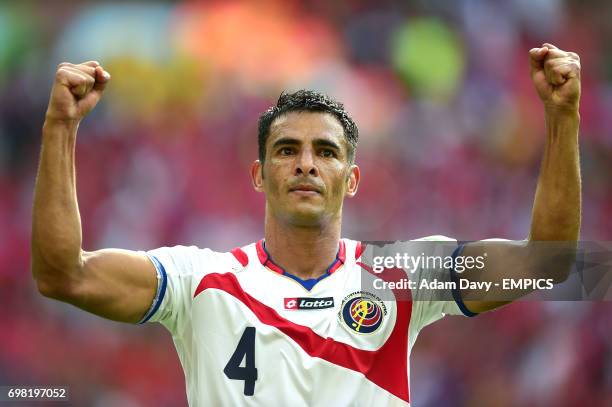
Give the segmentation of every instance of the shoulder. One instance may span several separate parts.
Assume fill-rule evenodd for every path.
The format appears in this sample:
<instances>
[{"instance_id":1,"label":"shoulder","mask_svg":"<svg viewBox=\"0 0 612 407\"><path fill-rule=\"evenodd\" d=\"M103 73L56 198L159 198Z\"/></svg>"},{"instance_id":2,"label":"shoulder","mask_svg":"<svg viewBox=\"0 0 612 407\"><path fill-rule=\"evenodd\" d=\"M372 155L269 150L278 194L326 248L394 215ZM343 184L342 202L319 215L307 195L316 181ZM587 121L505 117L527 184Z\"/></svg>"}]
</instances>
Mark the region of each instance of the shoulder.
<instances>
[{"instance_id":1,"label":"shoulder","mask_svg":"<svg viewBox=\"0 0 612 407\"><path fill-rule=\"evenodd\" d=\"M419 250L424 247L428 248L443 247L455 247L457 244L457 240L448 236L440 235L432 235L407 240L385 241L374 241L370 242L362 241L357 241L345 238L343 239L346 243L347 253L355 253L355 258L358 259L367 249L370 254L372 253L372 246L377 252L384 251L392 252L405 251L410 249Z\"/></svg>"},{"instance_id":2,"label":"shoulder","mask_svg":"<svg viewBox=\"0 0 612 407\"><path fill-rule=\"evenodd\" d=\"M366 242L355 240L348 238L341 238L341 245L339 255L342 259L342 261L355 261L359 259L364 251L366 247Z\"/></svg>"},{"instance_id":3,"label":"shoulder","mask_svg":"<svg viewBox=\"0 0 612 407\"><path fill-rule=\"evenodd\" d=\"M226 251L218 251L207 248L201 248L194 245L188 246L182 245L170 246L166 246L147 251L146 253L154 263L159 262L168 272L182 274L196 274L213 270L237 271L248 264L248 256L246 254L250 247L254 247L254 242L250 245L239 247Z\"/></svg>"},{"instance_id":4,"label":"shoulder","mask_svg":"<svg viewBox=\"0 0 612 407\"><path fill-rule=\"evenodd\" d=\"M448 242L456 242L456 239L447 236L441 235L430 235L432 236L427 236L419 238L413 239L410 240L415 242L422 241L427 241Z\"/></svg>"}]
</instances>

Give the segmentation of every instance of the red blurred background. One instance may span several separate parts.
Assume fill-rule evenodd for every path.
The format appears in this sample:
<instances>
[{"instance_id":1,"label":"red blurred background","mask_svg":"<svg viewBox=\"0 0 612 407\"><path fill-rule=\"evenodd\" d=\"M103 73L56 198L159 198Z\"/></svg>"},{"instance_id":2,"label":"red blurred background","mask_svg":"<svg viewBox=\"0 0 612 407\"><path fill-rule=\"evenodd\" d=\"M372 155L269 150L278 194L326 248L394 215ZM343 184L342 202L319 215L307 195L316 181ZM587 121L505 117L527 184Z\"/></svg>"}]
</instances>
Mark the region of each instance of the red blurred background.
<instances>
[{"instance_id":1,"label":"red blurred background","mask_svg":"<svg viewBox=\"0 0 612 407\"><path fill-rule=\"evenodd\" d=\"M109 247L144 249L177 244L192 244L224 251L262 237L264 197L252 191L247 170L257 154L257 118L284 90L319 89L344 102L358 124L361 136L357 156L363 179L358 196L345 203L343 235L360 240L394 240L441 234L465 240L499 237L518 240L526 237L544 135L543 111L529 79L527 50L546 41L581 54L583 68L581 147L584 191L582 240L609 240L612 232L612 40L612 3L551 0L391 2L268 1L115 3L93 2L0 3L0 356L0 384L69 385L71 401L62 405L89 406L185 406L184 378L170 336L159 326L130 326L106 321L38 295L29 272L29 249L32 195L42 123L55 67L61 61L99 60L114 77L103 101L80 127L77 151L77 177L85 250ZM609 303L521 302L473 319L449 317L421 332L412 360L412 403L416 406L612 406L612 308Z\"/></svg>"}]
</instances>

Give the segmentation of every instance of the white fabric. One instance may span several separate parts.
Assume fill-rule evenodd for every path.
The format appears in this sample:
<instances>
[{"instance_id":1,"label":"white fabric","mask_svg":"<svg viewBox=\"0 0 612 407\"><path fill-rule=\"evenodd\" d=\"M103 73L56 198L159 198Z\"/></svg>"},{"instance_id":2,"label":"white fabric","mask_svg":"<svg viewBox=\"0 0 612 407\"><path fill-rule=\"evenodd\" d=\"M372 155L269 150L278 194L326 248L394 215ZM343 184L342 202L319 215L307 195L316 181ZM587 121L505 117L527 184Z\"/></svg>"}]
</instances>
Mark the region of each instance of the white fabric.
<instances>
[{"instance_id":1,"label":"white fabric","mask_svg":"<svg viewBox=\"0 0 612 407\"><path fill-rule=\"evenodd\" d=\"M320 281L309 291L296 281L263 266L258 257L255 243L241 248L248 257L248 266L244 266L230 253L220 253L191 246L164 247L146 252L157 259L167 275L167 284L161 304L149 321L162 323L171 332L185 375L189 406L222 405L247 405L338 406L348 405L405 406L410 404L386 389L386 378L376 383L362 373L309 354L304 347L277 327L262 322L251 308L233 295L222 289L208 288L194 296L204 277L210 278L220 276L226 283L230 274L235 278L241 289L256 301L276 311L281 318L311 330L321 338L336 341L340 346L349 345L357 350L380 351L396 327L398 312L396 301L382 301L387 312L378 329L371 333L358 333L348 327L339 315L343 300L362 289L360 276L363 270L355 257L357 242L344 238L346 253L345 262L334 273ZM417 336L422 328L447 314L462 314L455 302L429 301L413 290L412 297L420 300L412 302L409 324L403 328L408 335L406 347L397 354L397 358L408 358ZM244 395L245 381L228 378L224 371L247 327L255 327L255 363L257 378L252 396ZM333 308L311 310L285 310L285 299L295 297L334 297ZM389 381L398 380L409 383L408 371L403 371L396 377L389 377ZM439 236L424 239L445 240L456 245L455 240ZM243 359L240 366L246 366Z\"/></svg>"}]
</instances>

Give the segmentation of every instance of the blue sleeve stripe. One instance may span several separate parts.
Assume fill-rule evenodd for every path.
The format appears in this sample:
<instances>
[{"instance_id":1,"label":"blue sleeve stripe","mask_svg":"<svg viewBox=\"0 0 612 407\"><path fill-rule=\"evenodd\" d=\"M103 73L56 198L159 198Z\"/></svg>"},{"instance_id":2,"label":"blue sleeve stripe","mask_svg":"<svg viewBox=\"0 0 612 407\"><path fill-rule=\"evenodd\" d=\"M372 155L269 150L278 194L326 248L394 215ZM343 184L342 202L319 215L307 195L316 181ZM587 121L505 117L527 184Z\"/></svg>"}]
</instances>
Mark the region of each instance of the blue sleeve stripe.
<instances>
[{"instance_id":1,"label":"blue sleeve stripe","mask_svg":"<svg viewBox=\"0 0 612 407\"><path fill-rule=\"evenodd\" d=\"M167 284L167 274L164 267L160 261L156 257L152 255L148 255L150 259L154 265L159 278L158 279L158 285L156 295L149 310L138 324L144 324L156 313L160 306L164 298L166 290Z\"/></svg>"},{"instance_id":2,"label":"blue sleeve stripe","mask_svg":"<svg viewBox=\"0 0 612 407\"><path fill-rule=\"evenodd\" d=\"M467 242L461 242L458 246L454 251L452 255L453 262L453 266L450 270L450 275L455 287L452 290L452 294L455 301L461 311L465 316L469 317L473 317L479 314L478 313L474 313L467 309L461 297L459 289L459 280L456 273L455 268L455 259L462 253Z\"/></svg>"}]
</instances>

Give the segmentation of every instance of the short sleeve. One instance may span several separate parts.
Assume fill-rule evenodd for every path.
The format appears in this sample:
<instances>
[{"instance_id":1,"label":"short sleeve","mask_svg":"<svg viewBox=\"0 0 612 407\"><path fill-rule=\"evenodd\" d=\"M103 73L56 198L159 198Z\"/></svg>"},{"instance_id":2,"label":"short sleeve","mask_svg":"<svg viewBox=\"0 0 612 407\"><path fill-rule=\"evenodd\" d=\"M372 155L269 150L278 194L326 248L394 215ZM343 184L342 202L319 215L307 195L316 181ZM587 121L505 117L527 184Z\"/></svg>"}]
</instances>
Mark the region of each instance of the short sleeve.
<instances>
[{"instance_id":1,"label":"short sleeve","mask_svg":"<svg viewBox=\"0 0 612 407\"><path fill-rule=\"evenodd\" d=\"M442 287L452 287L451 283L454 279L454 270L449 264L455 261L448 261L459 255L462 247L456 240L445 236L438 235L417 239L410 242L418 242L418 255L425 257L440 259L441 266L419 267L409 275L410 280L416 281L415 287L412 291L412 309L410 325L410 336L413 341L421 329L447 315L458 315L475 316L466 309L467 313L462 310L463 306L458 291L451 288L435 289L423 288L421 282L425 280L430 283L434 281Z\"/></svg>"},{"instance_id":2,"label":"short sleeve","mask_svg":"<svg viewBox=\"0 0 612 407\"><path fill-rule=\"evenodd\" d=\"M158 322L165 326L172 333L180 331L190 317L191 313L192 295L199 280L208 268L207 263L211 258L212 251L208 249L201 249L195 246L176 246L172 247L164 247L144 252L156 268L158 279L157 291L153 301L148 311L140 322Z\"/></svg>"}]
</instances>

